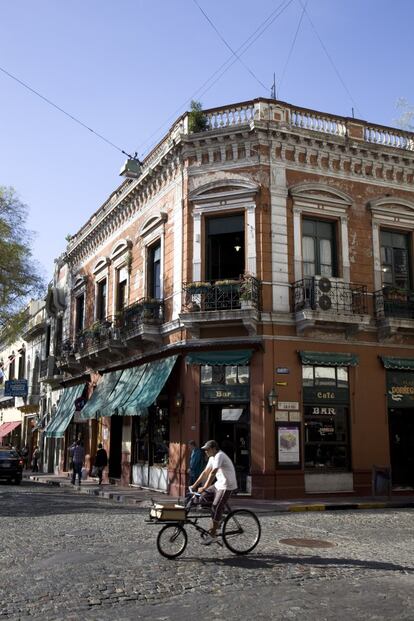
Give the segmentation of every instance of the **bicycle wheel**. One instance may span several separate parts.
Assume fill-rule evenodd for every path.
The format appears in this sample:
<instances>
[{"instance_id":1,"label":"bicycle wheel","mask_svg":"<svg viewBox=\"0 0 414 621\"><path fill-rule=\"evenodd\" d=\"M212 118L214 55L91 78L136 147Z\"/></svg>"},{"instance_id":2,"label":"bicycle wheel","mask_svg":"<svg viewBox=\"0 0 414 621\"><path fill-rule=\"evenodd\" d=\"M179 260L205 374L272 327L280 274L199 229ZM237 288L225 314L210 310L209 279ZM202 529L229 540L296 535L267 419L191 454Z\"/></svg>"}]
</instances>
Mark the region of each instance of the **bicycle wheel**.
<instances>
[{"instance_id":1,"label":"bicycle wheel","mask_svg":"<svg viewBox=\"0 0 414 621\"><path fill-rule=\"evenodd\" d=\"M222 530L222 536L224 543L229 550L234 553L240 555L249 553L256 547L260 539L261 533L261 528L260 523L256 515L252 511L240 509L232 511L227 515L223 523Z\"/></svg>"},{"instance_id":2,"label":"bicycle wheel","mask_svg":"<svg viewBox=\"0 0 414 621\"><path fill-rule=\"evenodd\" d=\"M175 524L168 524L161 529L157 537L157 548L160 554L169 559L174 559L184 552L187 544L187 534L185 530L181 525Z\"/></svg>"}]
</instances>

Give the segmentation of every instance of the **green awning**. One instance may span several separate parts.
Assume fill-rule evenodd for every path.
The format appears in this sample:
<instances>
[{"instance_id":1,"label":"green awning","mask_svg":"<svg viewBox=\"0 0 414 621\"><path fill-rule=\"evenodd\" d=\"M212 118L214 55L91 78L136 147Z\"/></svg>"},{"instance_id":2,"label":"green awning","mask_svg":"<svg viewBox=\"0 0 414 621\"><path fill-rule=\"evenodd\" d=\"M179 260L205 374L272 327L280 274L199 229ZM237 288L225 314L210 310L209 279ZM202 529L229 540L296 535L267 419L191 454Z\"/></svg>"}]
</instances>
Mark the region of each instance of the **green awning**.
<instances>
[{"instance_id":1,"label":"green awning","mask_svg":"<svg viewBox=\"0 0 414 621\"><path fill-rule=\"evenodd\" d=\"M177 358L177 355L147 363L133 369L137 381L133 390L128 394L126 399L118 408L118 413L124 415L139 415L145 412L148 407L153 404L163 388L173 368Z\"/></svg>"},{"instance_id":2,"label":"green awning","mask_svg":"<svg viewBox=\"0 0 414 621\"><path fill-rule=\"evenodd\" d=\"M388 369L403 370L407 370L414 371L414 358L403 358L393 357L381 356L381 359L385 368Z\"/></svg>"},{"instance_id":3,"label":"green awning","mask_svg":"<svg viewBox=\"0 0 414 621\"><path fill-rule=\"evenodd\" d=\"M45 437L63 437L67 427L75 412L75 402L82 394L86 385L83 383L78 385L65 388L59 402L56 413L45 431Z\"/></svg>"},{"instance_id":4,"label":"green awning","mask_svg":"<svg viewBox=\"0 0 414 621\"><path fill-rule=\"evenodd\" d=\"M109 415L108 409L109 397L117 384L123 372L119 370L117 371L112 371L106 374L105 373L97 385L90 399L89 399L80 413L80 419L85 420L102 416Z\"/></svg>"},{"instance_id":5,"label":"green awning","mask_svg":"<svg viewBox=\"0 0 414 621\"><path fill-rule=\"evenodd\" d=\"M108 405L108 410L106 415L122 414L121 410L122 406L126 403L139 382L140 382L147 364L138 366L126 369L122 371L122 374L110 396L110 402Z\"/></svg>"},{"instance_id":6,"label":"green awning","mask_svg":"<svg viewBox=\"0 0 414 621\"><path fill-rule=\"evenodd\" d=\"M307 365L330 366L356 366L360 360L357 355L349 353L332 353L308 351L299 351L302 363L302 364Z\"/></svg>"},{"instance_id":7,"label":"green awning","mask_svg":"<svg viewBox=\"0 0 414 621\"><path fill-rule=\"evenodd\" d=\"M190 364L199 365L244 365L248 364L254 351L248 348L247 350L230 350L220 351L198 352L192 352L186 356L186 362Z\"/></svg>"}]
</instances>

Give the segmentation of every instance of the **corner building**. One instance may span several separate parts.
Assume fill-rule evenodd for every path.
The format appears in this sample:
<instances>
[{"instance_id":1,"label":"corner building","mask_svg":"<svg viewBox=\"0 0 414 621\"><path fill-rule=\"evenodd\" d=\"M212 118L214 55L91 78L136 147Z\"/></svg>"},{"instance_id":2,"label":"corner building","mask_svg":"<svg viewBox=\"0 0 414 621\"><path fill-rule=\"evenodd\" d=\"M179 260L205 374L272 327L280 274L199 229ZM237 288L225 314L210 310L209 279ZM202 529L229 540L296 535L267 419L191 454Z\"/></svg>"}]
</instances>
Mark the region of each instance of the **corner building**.
<instances>
[{"instance_id":1,"label":"corner building","mask_svg":"<svg viewBox=\"0 0 414 621\"><path fill-rule=\"evenodd\" d=\"M413 263L414 197L414 135L360 121L300 108L274 100L260 99L206 111L207 129L190 134L187 114L180 118L144 161L141 170L131 174L71 240L64 255L57 260L55 286L65 292L66 302L56 343L57 363L66 380L56 416L45 432L61 446L61 468L67 467L67 446L75 436L84 438L91 461L101 440L110 454L109 479L183 494L187 480L187 440L205 441L214 437L235 463L240 489L259 498L297 498L312 494L370 494L373 466L391 468L393 488L402 493L414 485L414 362L413 349L414 319Z\"/></svg>"}]
</instances>

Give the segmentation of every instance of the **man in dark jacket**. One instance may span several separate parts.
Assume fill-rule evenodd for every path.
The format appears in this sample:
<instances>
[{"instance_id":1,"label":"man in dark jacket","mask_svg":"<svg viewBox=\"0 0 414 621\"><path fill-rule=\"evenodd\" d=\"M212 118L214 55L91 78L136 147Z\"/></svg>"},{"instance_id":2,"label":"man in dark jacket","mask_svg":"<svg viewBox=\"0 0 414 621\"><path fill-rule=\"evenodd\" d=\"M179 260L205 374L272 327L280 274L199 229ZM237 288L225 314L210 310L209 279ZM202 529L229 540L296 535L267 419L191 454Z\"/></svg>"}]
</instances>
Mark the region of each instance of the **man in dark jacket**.
<instances>
[{"instance_id":1,"label":"man in dark jacket","mask_svg":"<svg viewBox=\"0 0 414 621\"><path fill-rule=\"evenodd\" d=\"M96 455L94 464L99 481L99 485L102 485L103 469L108 465L108 459L106 450L103 447L101 443L99 443L98 448Z\"/></svg>"},{"instance_id":2,"label":"man in dark jacket","mask_svg":"<svg viewBox=\"0 0 414 621\"><path fill-rule=\"evenodd\" d=\"M205 465L204 456L203 451L199 448L194 440L190 440L188 444L191 450L190 458L189 463L189 485L192 485L199 476L204 469Z\"/></svg>"}]
</instances>

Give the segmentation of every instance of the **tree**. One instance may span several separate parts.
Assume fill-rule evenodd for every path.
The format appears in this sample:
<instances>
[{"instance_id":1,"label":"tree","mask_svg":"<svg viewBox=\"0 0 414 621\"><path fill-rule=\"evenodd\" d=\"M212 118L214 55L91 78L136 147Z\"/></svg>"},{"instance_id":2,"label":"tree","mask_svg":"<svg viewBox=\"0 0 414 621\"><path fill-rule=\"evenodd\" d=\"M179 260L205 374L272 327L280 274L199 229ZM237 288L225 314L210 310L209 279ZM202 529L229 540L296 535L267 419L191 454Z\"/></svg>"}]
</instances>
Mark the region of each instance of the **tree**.
<instances>
[{"instance_id":1,"label":"tree","mask_svg":"<svg viewBox=\"0 0 414 621\"><path fill-rule=\"evenodd\" d=\"M44 291L44 284L43 279L39 274L39 268L32 255L31 244L34 234L26 229L28 207L22 203L13 188L0 186L0 328L1 340L5 342L13 342L22 330L26 320L25 308L30 298L39 297Z\"/></svg>"},{"instance_id":2,"label":"tree","mask_svg":"<svg viewBox=\"0 0 414 621\"><path fill-rule=\"evenodd\" d=\"M400 128L407 131L414 131L414 107L404 98L399 98L396 103L396 107L401 111L401 116L395 120L396 125Z\"/></svg>"},{"instance_id":3,"label":"tree","mask_svg":"<svg viewBox=\"0 0 414 621\"><path fill-rule=\"evenodd\" d=\"M191 110L188 114L188 125L190 133L195 133L207 130L208 122L207 117L204 115L201 102L196 101L192 99L190 106Z\"/></svg>"}]
</instances>

